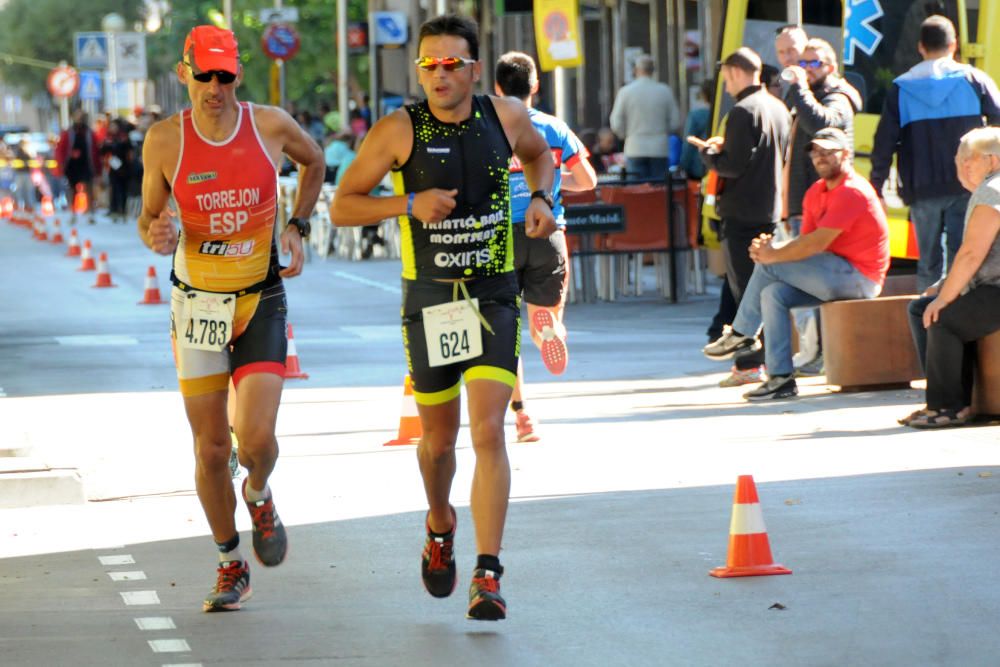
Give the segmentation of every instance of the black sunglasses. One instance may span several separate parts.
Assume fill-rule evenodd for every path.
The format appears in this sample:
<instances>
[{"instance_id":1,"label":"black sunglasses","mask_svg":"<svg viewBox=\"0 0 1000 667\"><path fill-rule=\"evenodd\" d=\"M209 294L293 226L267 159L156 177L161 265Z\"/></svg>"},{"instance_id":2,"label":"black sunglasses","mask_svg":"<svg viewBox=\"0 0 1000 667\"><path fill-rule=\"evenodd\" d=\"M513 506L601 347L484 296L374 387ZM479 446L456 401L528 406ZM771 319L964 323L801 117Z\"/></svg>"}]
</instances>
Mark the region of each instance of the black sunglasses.
<instances>
[{"instance_id":1,"label":"black sunglasses","mask_svg":"<svg viewBox=\"0 0 1000 667\"><path fill-rule=\"evenodd\" d=\"M201 72L196 72L190 63L184 61L183 63L191 70L192 76L196 81L203 83L208 83L212 81L213 76L218 79L219 83L223 85L227 85L232 83L236 80L237 74L220 70L212 70Z\"/></svg>"}]
</instances>

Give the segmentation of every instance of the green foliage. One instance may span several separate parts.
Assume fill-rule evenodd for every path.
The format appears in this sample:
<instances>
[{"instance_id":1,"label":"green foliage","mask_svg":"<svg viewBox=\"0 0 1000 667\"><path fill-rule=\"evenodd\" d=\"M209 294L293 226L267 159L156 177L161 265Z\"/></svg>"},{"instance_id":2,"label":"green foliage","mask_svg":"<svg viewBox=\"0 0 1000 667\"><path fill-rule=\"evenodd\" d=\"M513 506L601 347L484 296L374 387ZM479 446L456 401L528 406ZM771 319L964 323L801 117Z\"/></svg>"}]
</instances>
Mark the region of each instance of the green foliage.
<instances>
[{"instance_id":1,"label":"green foliage","mask_svg":"<svg viewBox=\"0 0 1000 667\"><path fill-rule=\"evenodd\" d=\"M320 103L326 102L335 108L337 99L336 3L331 0L285 0L282 6L299 8L299 22L294 26L300 36L301 47L297 55L285 64L286 100L299 108L317 110ZM233 0L233 28L240 45L244 77L239 95L241 99L263 103L269 103L270 70L273 61L265 55L261 46L261 38L266 26L260 22L259 9L272 4L266 0ZM171 71L179 60L187 32L195 25L212 22L213 17L217 18L221 3L195 0L174 0L161 31L147 37L151 77ZM350 63L352 71L363 85L367 83L367 56L353 56ZM349 0L348 11L349 20L366 20L367 4L365 0Z\"/></svg>"},{"instance_id":2,"label":"green foliage","mask_svg":"<svg viewBox=\"0 0 1000 667\"><path fill-rule=\"evenodd\" d=\"M143 4L142 0L88 0L81 2L62 0L9 0L0 11L0 50L15 55L53 62L66 61L72 64L74 57L73 32L101 30L101 19L110 12L116 12L123 17L130 28L139 19ZM28 95L45 92L48 71L37 67L3 63L0 75L6 83L19 87Z\"/></svg>"}]
</instances>

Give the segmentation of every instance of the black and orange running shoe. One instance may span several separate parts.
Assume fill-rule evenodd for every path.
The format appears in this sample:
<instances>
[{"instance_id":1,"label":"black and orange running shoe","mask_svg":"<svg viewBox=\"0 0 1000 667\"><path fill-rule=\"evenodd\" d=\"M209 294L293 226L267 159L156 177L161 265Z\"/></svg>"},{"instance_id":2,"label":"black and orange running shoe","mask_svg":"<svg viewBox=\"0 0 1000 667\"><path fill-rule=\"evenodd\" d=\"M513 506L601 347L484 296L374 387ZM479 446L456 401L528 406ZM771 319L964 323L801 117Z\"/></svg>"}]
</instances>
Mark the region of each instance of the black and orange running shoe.
<instances>
[{"instance_id":1,"label":"black and orange running shoe","mask_svg":"<svg viewBox=\"0 0 1000 667\"><path fill-rule=\"evenodd\" d=\"M210 612L239 610L243 602L251 597L250 577L248 565L242 561L222 561L217 568L217 581L215 586L203 602L203 611Z\"/></svg>"},{"instance_id":2,"label":"black and orange running shoe","mask_svg":"<svg viewBox=\"0 0 1000 667\"><path fill-rule=\"evenodd\" d=\"M475 620L501 620L506 618L506 604L504 599L500 594L499 580L503 572L502 566L499 572L486 569L475 569L469 591L469 607L467 613L467 618Z\"/></svg>"},{"instance_id":3,"label":"black and orange running shoe","mask_svg":"<svg viewBox=\"0 0 1000 667\"><path fill-rule=\"evenodd\" d=\"M454 508L450 507L453 520L451 530L446 535L436 536L432 534L428 520L425 520L427 536L422 556L422 564L421 569L423 583L428 593L437 598L449 597L455 588L457 579L454 557L454 539L457 522L457 518Z\"/></svg>"},{"instance_id":4,"label":"black and orange running shoe","mask_svg":"<svg viewBox=\"0 0 1000 667\"><path fill-rule=\"evenodd\" d=\"M245 495L248 478L243 481L243 497L251 516L253 528L252 532L253 546L256 557L262 565L270 567L276 566L282 563L287 553L287 538L285 529L275 509L272 497L256 501L247 500Z\"/></svg>"}]
</instances>

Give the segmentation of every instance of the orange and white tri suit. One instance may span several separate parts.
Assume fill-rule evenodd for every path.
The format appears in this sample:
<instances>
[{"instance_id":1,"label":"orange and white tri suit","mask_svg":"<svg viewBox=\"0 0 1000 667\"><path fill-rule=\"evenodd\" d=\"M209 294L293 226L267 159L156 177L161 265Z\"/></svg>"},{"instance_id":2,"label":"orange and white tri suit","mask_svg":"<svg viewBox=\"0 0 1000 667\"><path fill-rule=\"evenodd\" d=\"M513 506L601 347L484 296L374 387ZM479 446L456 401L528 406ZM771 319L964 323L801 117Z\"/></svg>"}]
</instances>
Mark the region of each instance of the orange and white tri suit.
<instances>
[{"instance_id":1,"label":"orange and white tri suit","mask_svg":"<svg viewBox=\"0 0 1000 667\"><path fill-rule=\"evenodd\" d=\"M280 276L274 234L278 190L276 169L255 124L252 104L239 102L237 125L231 137L217 143L202 136L195 124L190 108L180 113L181 141L178 163L171 184L181 228L173 259L171 305L171 334L182 396L190 396L227 390L230 374L236 384L249 373L268 372L283 376L287 343L285 330L286 300ZM200 297L213 300L216 294L230 295L236 304L231 326L219 323L220 350L190 348L192 328L196 338L199 330L184 316L186 301Z\"/></svg>"}]
</instances>

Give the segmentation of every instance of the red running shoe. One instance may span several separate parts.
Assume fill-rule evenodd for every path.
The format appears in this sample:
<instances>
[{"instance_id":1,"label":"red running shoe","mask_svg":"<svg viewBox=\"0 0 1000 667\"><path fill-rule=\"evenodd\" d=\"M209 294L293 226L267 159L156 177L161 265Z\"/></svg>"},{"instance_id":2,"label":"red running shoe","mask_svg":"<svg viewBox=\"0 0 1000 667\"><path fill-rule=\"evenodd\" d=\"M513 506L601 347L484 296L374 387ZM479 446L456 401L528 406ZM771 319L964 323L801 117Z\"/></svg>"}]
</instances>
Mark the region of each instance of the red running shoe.
<instances>
[{"instance_id":1,"label":"red running shoe","mask_svg":"<svg viewBox=\"0 0 1000 667\"><path fill-rule=\"evenodd\" d=\"M425 520L427 535L422 557L422 563L421 570L423 583L428 593L437 598L442 598L450 596L456 585L457 578L453 551L455 531L457 526L457 519L454 508L450 507L453 521L451 530L447 535L435 537L431 533L429 523Z\"/></svg>"},{"instance_id":2,"label":"red running shoe","mask_svg":"<svg viewBox=\"0 0 1000 667\"><path fill-rule=\"evenodd\" d=\"M558 376L564 372L568 363L568 351L565 341L565 330L561 323L556 321L551 311L541 308L534 312L532 319L532 325L535 333L542 340L541 351L542 360L549 372Z\"/></svg>"},{"instance_id":3,"label":"red running shoe","mask_svg":"<svg viewBox=\"0 0 1000 667\"><path fill-rule=\"evenodd\" d=\"M499 579L503 572L503 567L499 572L483 569L476 569L473 574L472 582L469 591L470 602L466 617L473 620L501 620L506 618L506 604L499 592Z\"/></svg>"}]
</instances>

